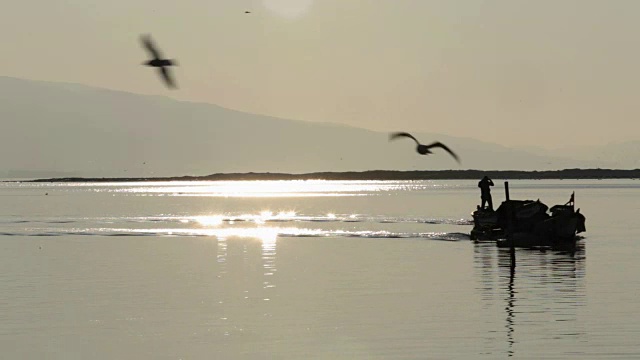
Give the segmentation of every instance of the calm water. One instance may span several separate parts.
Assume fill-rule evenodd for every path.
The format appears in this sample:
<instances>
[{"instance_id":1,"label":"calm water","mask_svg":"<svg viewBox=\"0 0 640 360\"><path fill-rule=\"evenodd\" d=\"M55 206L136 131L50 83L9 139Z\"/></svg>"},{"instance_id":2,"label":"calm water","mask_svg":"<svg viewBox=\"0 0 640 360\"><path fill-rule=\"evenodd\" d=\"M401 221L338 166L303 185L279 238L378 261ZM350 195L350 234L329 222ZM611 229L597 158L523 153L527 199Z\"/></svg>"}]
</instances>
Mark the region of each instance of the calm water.
<instances>
[{"instance_id":1,"label":"calm water","mask_svg":"<svg viewBox=\"0 0 640 360\"><path fill-rule=\"evenodd\" d=\"M335 182L331 181L74 184L0 183L0 346L4 358L93 359L301 359L548 358L640 358L640 334L640 180L612 181L510 181L512 198L541 200L549 205L566 202L575 189L576 204L587 217L587 232L576 253L518 250L515 273L510 272L508 251L469 241L470 213L480 199L476 181ZM492 190L496 204L503 200L501 185Z\"/></svg>"}]
</instances>

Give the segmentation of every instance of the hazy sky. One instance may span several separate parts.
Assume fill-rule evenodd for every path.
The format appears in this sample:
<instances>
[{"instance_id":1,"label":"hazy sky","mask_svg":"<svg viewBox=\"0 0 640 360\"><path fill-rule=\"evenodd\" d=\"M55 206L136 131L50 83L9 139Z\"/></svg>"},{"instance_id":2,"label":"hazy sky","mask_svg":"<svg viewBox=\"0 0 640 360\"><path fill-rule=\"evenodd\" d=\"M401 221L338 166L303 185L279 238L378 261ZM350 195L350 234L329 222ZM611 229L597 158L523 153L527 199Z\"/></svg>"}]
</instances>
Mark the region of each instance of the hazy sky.
<instances>
[{"instance_id":1,"label":"hazy sky","mask_svg":"<svg viewBox=\"0 0 640 360\"><path fill-rule=\"evenodd\" d=\"M244 111L294 119L342 123L373 129L435 132L478 139L508 145L539 145L552 148L560 143L578 145L640 139L640 21L640 0L565 0L249 0L4 0L0 20L0 41L3 45L0 63L3 75L42 80L73 82L140 93L166 95L180 99L213 103ZM175 71L180 90L166 91L152 70L140 66L147 55L139 45L139 34L150 32L167 57L176 58L181 66Z\"/></svg>"}]
</instances>

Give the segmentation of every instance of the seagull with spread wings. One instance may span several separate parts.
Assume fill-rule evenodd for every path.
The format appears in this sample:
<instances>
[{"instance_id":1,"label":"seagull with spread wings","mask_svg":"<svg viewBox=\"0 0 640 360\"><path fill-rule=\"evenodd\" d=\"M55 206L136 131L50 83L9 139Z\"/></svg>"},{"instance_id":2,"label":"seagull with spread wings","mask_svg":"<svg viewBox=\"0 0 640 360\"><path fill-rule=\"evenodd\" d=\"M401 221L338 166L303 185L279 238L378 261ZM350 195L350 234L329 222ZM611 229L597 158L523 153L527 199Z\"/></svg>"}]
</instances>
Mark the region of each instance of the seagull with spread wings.
<instances>
[{"instance_id":1,"label":"seagull with spread wings","mask_svg":"<svg viewBox=\"0 0 640 360\"><path fill-rule=\"evenodd\" d=\"M168 68L177 64L175 60L164 59L161 53L157 48L152 40L150 35L141 35L141 40L143 47L147 49L153 59L142 64L149 66L158 68L161 76L166 84L170 88L177 88L174 81Z\"/></svg>"},{"instance_id":2,"label":"seagull with spread wings","mask_svg":"<svg viewBox=\"0 0 640 360\"><path fill-rule=\"evenodd\" d=\"M440 142L435 142L428 145L424 145L419 142L415 137L410 134L406 132L394 132L396 133L391 133L389 139L392 140L397 139L402 137L406 137L411 139L415 141L417 145L416 149L419 154L424 155L432 154L431 148L441 148L448 152L459 164L460 160L459 157L448 147L444 144Z\"/></svg>"}]
</instances>

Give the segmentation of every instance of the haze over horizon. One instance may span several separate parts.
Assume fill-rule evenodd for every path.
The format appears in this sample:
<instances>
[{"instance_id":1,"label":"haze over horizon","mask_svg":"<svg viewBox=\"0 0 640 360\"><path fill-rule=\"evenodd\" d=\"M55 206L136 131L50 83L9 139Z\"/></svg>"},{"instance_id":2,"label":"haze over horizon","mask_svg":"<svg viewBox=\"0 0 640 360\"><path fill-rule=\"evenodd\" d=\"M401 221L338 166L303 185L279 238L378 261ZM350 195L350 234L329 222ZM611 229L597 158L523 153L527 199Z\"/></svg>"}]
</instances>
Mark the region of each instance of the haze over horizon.
<instances>
[{"instance_id":1,"label":"haze over horizon","mask_svg":"<svg viewBox=\"0 0 640 360\"><path fill-rule=\"evenodd\" d=\"M32 81L0 76L0 118L4 119L3 130L0 134L0 177L20 178L81 176L86 177L145 177L193 175L198 176L216 173L254 172L304 173L328 171L407 170L552 170L572 168L607 168L634 169L640 167L640 141L607 146L568 148L557 151L550 151L512 148L478 140L433 133L413 132L422 142L441 141L454 149L463 162L458 163L442 149L435 149L433 155L421 156L416 153L415 143L410 139L389 141L389 134L346 125L284 119L230 110L216 105L181 101L162 96L152 96L65 83Z\"/></svg>"},{"instance_id":2,"label":"haze over horizon","mask_svg":"<svg viewBox=\"0 0 640 360\"><path fill-rule=\"evenodd\" d=\"M182 100L215 104L244 112L298 120L339 123L379 131L401 130L444 134L510 146L552 148L593 145L639 140L640 124L636 98L640 91L640 73L636 69L640 56L635 39L640 27L634 16L640 9L639 2L621 0L612 3L593 0L542 1L472 0L463 2L404 0L387 1L293 0L220 1L205 3L197 0L112 2L87 1L80 4L67 0L47 2L11 2L0 15L0 38L5 46L0 62L5 76L36 80L76 83L137 93L163 95ZM181 65L174 70L180 89L174 92L166 91L153 72L140 66L147 56L137 40L141 33L151 33L169 58L176 58Z\"/></svg>"}]
</instances>

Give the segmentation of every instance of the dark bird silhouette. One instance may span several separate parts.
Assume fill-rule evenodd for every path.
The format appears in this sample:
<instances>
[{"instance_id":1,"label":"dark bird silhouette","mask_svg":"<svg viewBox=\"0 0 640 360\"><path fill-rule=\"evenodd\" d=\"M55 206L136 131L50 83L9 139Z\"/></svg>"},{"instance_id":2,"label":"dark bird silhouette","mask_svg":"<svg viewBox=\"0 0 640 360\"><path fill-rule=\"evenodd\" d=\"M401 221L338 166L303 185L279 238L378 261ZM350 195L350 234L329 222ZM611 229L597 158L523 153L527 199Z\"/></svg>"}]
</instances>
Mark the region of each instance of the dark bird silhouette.
<instances>
[{"instance_id":1,"label":"dark bird silhouette","mask_svg":"<svg viewBox=\"0 0 640 360\"><path fill-rule=\"evenodd\" d=\"M141 40L143 45L149 52L152 58L152 59L142 64L149 66L158 68L159 72L167 86L170 88L176 88L175 82L169 70L169 67L177 65L177 62L174 60L164 59L161 53L157 48L153 42L150 35L142 35Z\"/></svg>"},{"instance_id":2,"label":"dark bird silhouette","mask_svg":"<svg viewBox=\"0 0 640 360\"><path fill-rule=\"evenodd\" d=\"M442 148L452 156L459 164L460 160L459 157L448 147L444 144L440 142L435 142L428 145L424 145L419 142L415 137L410 134L406 132L396 132L390 134L389 140L393 140L398 138L405 137L409 138L415 141L417 145L416 149L419 154L424 155L432 154L433 152L429 149L436 148Z\"/></svg>"},{"instance_id":3,"label":"dark bird silhouette","mask_svg":"<svg viewBox=\"0 0 640 360\"><path fill-rule=\"evenodd\" d=\"M250 11L245 11L244 13L246 14L250 14L252 12Z\"/></svg>"}]
</instances>

